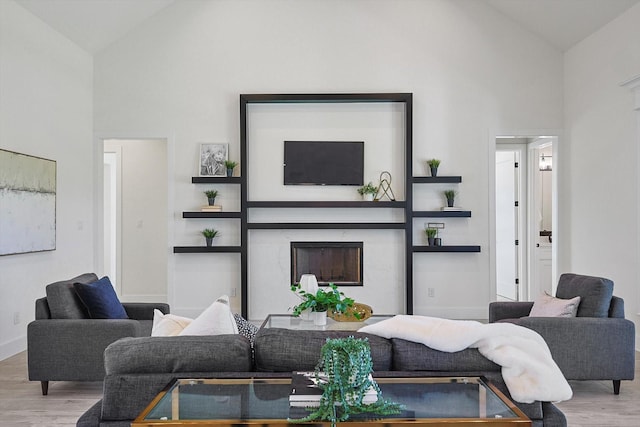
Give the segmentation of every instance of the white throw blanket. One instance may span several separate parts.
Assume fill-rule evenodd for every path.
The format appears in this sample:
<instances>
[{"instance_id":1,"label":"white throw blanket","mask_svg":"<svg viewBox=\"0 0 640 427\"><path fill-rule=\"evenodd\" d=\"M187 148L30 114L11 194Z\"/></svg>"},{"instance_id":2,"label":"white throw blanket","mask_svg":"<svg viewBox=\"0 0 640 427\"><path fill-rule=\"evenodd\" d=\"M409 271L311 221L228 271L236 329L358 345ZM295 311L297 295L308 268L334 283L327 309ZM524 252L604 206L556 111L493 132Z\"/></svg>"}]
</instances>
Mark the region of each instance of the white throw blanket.
<instances>
[{"instance_id":1,"label":"white throw blanket","mask_svg":"<svg viewBox=\"0 0 640 427\"><path fill-rule=\"evenodd\" d=\"M398 338L423 344L438 351L455 352L470 348L477 348L482 355L502 367L502 375L512 397L517 402L530 403L536 400L555 402L569 400L572 396L572 390L552 357L545 341L537 332L517 325L506 323L483 324L475 321L463 321L411 315L398 315L392 318L361 328L358 332L364 332L386 338Z\"/></svg>"}]
</instances>

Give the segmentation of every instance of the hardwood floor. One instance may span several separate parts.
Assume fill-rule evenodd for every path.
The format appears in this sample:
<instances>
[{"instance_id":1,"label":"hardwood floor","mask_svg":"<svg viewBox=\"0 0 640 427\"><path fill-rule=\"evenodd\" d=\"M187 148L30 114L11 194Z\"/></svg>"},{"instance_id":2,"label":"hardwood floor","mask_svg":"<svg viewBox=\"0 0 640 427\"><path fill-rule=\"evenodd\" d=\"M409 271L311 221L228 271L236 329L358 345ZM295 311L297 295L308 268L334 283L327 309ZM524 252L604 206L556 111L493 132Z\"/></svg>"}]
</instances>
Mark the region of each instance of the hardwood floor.
<instances>
[{"instance_id":1,"label":"hardwood floor","mask_svg":"<svg viewBox=\"0 0 640 427\"><path fill-rule=\"evenodd\" d=\"M13 427L30 427L73 426L81 414L102 397L102 383L62 382L50 382L49 396L41 396L40 383L27 381L26 358L26 351L10 358L0 362L0 426ZM613 395L611 381L570 381L575 394L572 400L557 405L565 413L570 427L599 427L632 426L640 425L640 361L640 353L636 353L636 381L622 381L620 396Z\"/></svg>"}]
</instances>

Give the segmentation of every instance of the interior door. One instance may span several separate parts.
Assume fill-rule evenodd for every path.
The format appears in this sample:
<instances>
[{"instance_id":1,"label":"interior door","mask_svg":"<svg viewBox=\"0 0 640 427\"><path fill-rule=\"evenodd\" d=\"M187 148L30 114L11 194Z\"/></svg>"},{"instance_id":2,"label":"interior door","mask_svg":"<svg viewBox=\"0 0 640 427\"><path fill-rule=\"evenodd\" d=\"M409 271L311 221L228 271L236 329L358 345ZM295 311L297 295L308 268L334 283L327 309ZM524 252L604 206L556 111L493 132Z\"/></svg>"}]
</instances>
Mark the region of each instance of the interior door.
<instances>
[{"instance_id":1,"label":"interior door","mask_svg":"<svg viewBox=\"0 0 640 427\"><path fill-rule=\"evenodd\" d=\"M519 189L517 167L519 153L511 150L496 151L496 265L497 294L500 299L516 301L519 299L518 290L519 286L518 269L518 215L517 211L518 189Z\"/></svg>"}]
</instances>

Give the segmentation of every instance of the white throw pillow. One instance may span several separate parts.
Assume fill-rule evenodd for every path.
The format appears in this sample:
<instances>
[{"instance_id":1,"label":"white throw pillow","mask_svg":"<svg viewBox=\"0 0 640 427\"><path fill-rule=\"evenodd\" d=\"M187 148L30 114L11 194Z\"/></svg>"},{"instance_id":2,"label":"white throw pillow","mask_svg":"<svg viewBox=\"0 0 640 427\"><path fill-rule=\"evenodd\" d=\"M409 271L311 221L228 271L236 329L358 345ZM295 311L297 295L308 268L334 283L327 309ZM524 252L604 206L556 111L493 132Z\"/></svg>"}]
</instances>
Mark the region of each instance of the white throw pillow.
<instances>
[{"instance_id":1,"label":"white throw pillow","mask_svg":"<svg viewBox=\"0 0 640 427\"><path fill-rule=\"evenodd\" d=\"M556 298L547 294L545 294L536 299L529 315L529 317L575 317L580 303L580 295L571 299L564 299Z\"/></svg>"},{"instance_id":2,"label":"white throw pillow","mask_svg":"<svg viewBox=\"0 0 640 427\"><path fill-rule=\"evenodd\" d=\"M151 336L173 336L177 335L187 326L192 322L192 319L171 314L163 314L160 310L154 309L154 315Z\"/></svg>"},{"instance_id":3,"label":"white throw pillow","mask_svg":"<svg viewBox=\"0 0 640 427\"><path fill-rule=\"evenodd\" d=\"M229 305L228 296L224 295L218 299L178 334L181 335L210 335L233 334L238 334L238 328L232 312Z\"/></svg>"}]
</instances>

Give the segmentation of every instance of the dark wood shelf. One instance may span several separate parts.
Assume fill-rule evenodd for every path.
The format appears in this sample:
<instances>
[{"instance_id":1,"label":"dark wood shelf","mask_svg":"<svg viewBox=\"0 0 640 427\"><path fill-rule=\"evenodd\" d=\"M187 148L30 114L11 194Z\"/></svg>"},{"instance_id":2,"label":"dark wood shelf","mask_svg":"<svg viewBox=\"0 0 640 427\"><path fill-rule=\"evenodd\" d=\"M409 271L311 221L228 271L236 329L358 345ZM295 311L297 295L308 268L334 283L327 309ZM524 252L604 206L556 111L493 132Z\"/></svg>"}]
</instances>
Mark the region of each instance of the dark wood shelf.
<instances>
[{"instance_id":1,"label":"dark wood shelf","mask_svg":"<svg viewBox=\"0 0 640 427\"><path fill-rule=\"evenodd\" d=\"M209 246L211 247L203 246L173 246L173 253L241 253L241 246Z\"/></svg>"},{"instance_id":2,"label":"dark wood shelf","mask_svg":"<svg viewBox=\"0 0 640 427\"><path fill-rule=\"evenodd\" d=\"M192 211L185 211L182 215L183 218L241 218L241 212L214 212Z\"/></svg>"},{"instance_id":3,"label":"dark wood shelf","mask_svg":"<svg viewBox=\"0 0 640 427\"><path fill-rule=\"evenodd\" d=\"M458 183L462 182L462 176L438 176L434 177L428 176L414 176L412 179L414 183L423 183L427 184L432 183Z\"/></svg>"},{"instance_id":4,"label":"dark wood shelf","mask_svg":"<svg viewBox=\"0 0 640 427\"><path fill-rule=\"evenodd\" d=\"M463 246L457 245L459 246L413 246L412 250L417 253L418 252L457 252L461 253L466 252L468 253L473 252L481 252L481 247L473 245L469 246Z\"/></svg>"},{"instance_id":5,"label":"dark wood shelf","mask_svg":"<svg viewBox=\"0 0 640 427\"><path fill-rule=\"evenodd\" d=\"M412 214L413 217L436 217L445 218L450 217L448 218L457 217L471 217L471 211L414 211Z\"/></svg>"},{"instance_id":6,"label":"dark wood shelf","mask_svg":"<svg viewBox=\"0 0 640 427\"><path fill-rule=\"evenodd\" d=\"M404 208L407 202L401 201L324 201L247 201L247 207L252 208Z\"/></svg>"},{"instance_id":7,"label":"dark wood shelf","mask_svg":"<svg viewBox=\"0 0 640 427\"><path fill-rule=\"evenodd\" d=\"M207 176L205 177L192 177L192 183L221 184L241 184L241 177L211 177Z\"/></svg>"},{"instance_id":8,"label":"dark wood shelf","mask_svg":"<svg viewBox=\"0 0 640 427\"><path fill-rule=\"evenodd\" d=\"M395 223L390 222L386 223L247 223L247 229L269 229L273 230L284 229L401 229L405 230L405 223Z\"/></svg>"}]
</instances>

